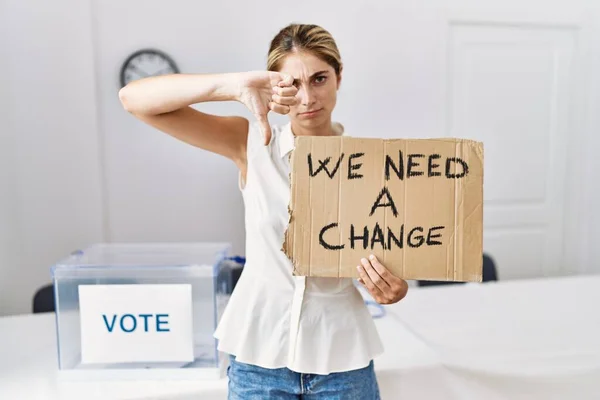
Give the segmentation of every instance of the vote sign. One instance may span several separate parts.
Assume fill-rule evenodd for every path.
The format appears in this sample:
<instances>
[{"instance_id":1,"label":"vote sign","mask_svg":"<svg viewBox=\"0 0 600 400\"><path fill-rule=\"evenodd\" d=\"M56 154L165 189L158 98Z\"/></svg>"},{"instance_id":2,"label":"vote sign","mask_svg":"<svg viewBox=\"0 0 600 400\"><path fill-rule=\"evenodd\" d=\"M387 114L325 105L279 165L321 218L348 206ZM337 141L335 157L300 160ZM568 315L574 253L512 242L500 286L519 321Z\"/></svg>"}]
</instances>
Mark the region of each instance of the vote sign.
<instances>
[{"instance_id":1,"label":"vote sign","mask_svg":"<svg viewBox=\"0 0 600 400\"><path fill-rule=\"evenodd\" d=\"M79 285L79 292L82 364L97 363L166 362L190 362L194 360L193 349L192 297L191 284L134 284L132 285Z\"/></svg>"}]
</instances>

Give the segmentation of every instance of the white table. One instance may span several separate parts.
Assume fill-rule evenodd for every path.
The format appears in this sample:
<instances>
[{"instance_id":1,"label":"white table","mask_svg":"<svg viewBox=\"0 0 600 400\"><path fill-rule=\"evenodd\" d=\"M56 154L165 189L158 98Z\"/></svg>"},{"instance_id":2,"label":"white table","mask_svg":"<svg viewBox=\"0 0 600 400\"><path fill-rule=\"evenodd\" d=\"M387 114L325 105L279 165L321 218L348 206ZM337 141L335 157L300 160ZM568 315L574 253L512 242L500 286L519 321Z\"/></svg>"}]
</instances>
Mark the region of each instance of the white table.
<instances>
[{"instance_id":1,"label":"white table","mask_svg":"<svg viewBox=\"0 0 600 400\"><path fill-rule=\"evenodd\" d=\"M411 288L406 299L395 305L386 307L387 316L375 321L387 351L375 363L383 399L467 399L575 399L579 400L600 399L600 294L600 276L575 277L426 288ZM0 399L226 399L227 380L188 382L61 382L57 377L56 345L53 314L0 317Z\"/></svg>"},{"instance_id":2,"label":"white table","mask_svg":"<svg viewBox=\"0 0 600 400\"><path fill-rule=\"evenodd\" d=\"M425 289L413 292L393 309L394 318L437 355L444 379L435 383L439 390L434 398L453 399L543 399L547 400L562 399L600 399L600 275L506 282L480 285L468 285L462 288L451 287L437 288L432 293Z\"/></svg>"}]
</instances>

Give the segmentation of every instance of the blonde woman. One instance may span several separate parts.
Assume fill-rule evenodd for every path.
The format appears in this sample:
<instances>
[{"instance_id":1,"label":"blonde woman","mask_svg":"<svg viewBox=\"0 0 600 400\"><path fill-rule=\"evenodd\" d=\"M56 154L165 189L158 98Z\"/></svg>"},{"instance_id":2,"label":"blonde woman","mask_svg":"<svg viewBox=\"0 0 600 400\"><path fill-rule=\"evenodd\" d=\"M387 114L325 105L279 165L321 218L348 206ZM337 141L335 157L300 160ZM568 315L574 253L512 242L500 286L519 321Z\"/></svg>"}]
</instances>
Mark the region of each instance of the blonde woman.
<instances>
[{"instance_id":1,"label":"blonde woman","mask_svg":"<svg viewBox=\"0 0 600 400\"><path fill-rule=\"evenodd\" d=\"M219 154L232 160L239 169L239 185L245 205L246 265L215 333L220 350L230 355L229 378L229 399L379 399L379 391L372 360L383 351L381 341L360 293L349 278L307 278L292 275L292 265L281 249L288 221L289 181L289 155L294 147L294 137L304 135L326 136L343 134L344 126L331 120L342 78L342 62L336 43L328 31L317 25L292 24L282 29L273 39L269 49L267 71L214 74L181 74L146 78L129 84L118 93L124 108L142 121L193 146ZM398 302L406 295L408 287L405 281L392 275L376 258L365 254L365 258L356 261L361 282L378 303L387 304ZM254 122L239 116L216 116L197 111L189 105L211 101L237 101L243 103L255 117ZM266 115L271 111L289 116L289 122L282 126L270 125Z\"/></svg>"}]
</instances>

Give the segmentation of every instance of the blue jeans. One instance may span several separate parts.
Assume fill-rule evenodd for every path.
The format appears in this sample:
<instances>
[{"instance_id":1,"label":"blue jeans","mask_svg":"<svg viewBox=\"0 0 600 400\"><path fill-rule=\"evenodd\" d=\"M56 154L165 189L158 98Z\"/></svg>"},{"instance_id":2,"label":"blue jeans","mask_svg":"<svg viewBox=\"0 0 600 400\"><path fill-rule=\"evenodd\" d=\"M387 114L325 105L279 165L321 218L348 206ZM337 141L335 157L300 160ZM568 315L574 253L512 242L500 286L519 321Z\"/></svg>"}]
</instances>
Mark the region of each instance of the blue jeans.
<instances>
[{"instance_id":1,"label":"blue jeans","mask_svg":"<svg viewBox=\"0 0 600 400\"><path fill-rule=\"evenodd\" d=\"M316 400L380 400L379 390L374 370L373 361L366 367L361 369L324 375L297 373L286 368L268 369L236 361L235 357L231 355L227 375L229 379L228 394L228 400L289 400L293 399Z\"/></svg>"}]
</instances>

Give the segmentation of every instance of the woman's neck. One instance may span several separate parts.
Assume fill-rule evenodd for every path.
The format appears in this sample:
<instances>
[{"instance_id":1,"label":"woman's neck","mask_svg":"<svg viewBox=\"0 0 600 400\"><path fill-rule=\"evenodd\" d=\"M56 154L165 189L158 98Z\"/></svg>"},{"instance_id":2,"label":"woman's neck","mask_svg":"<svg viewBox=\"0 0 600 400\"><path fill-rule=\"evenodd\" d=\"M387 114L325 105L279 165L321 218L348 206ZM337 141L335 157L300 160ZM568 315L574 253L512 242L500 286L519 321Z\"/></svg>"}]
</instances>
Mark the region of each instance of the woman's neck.
<instances>
[{"instance_id":1,"label":"woman's neck","mask_svg":"<svg viewBox=\"0 0 600 400\"><path fill-rule=\"evenodd\" d=\"M291 125L291 129L294 136L335 136L335 132L332 125L331 119L329 119L320 125L309 128L306 128L292 124Z\"/></svg>"}]
</instances>

